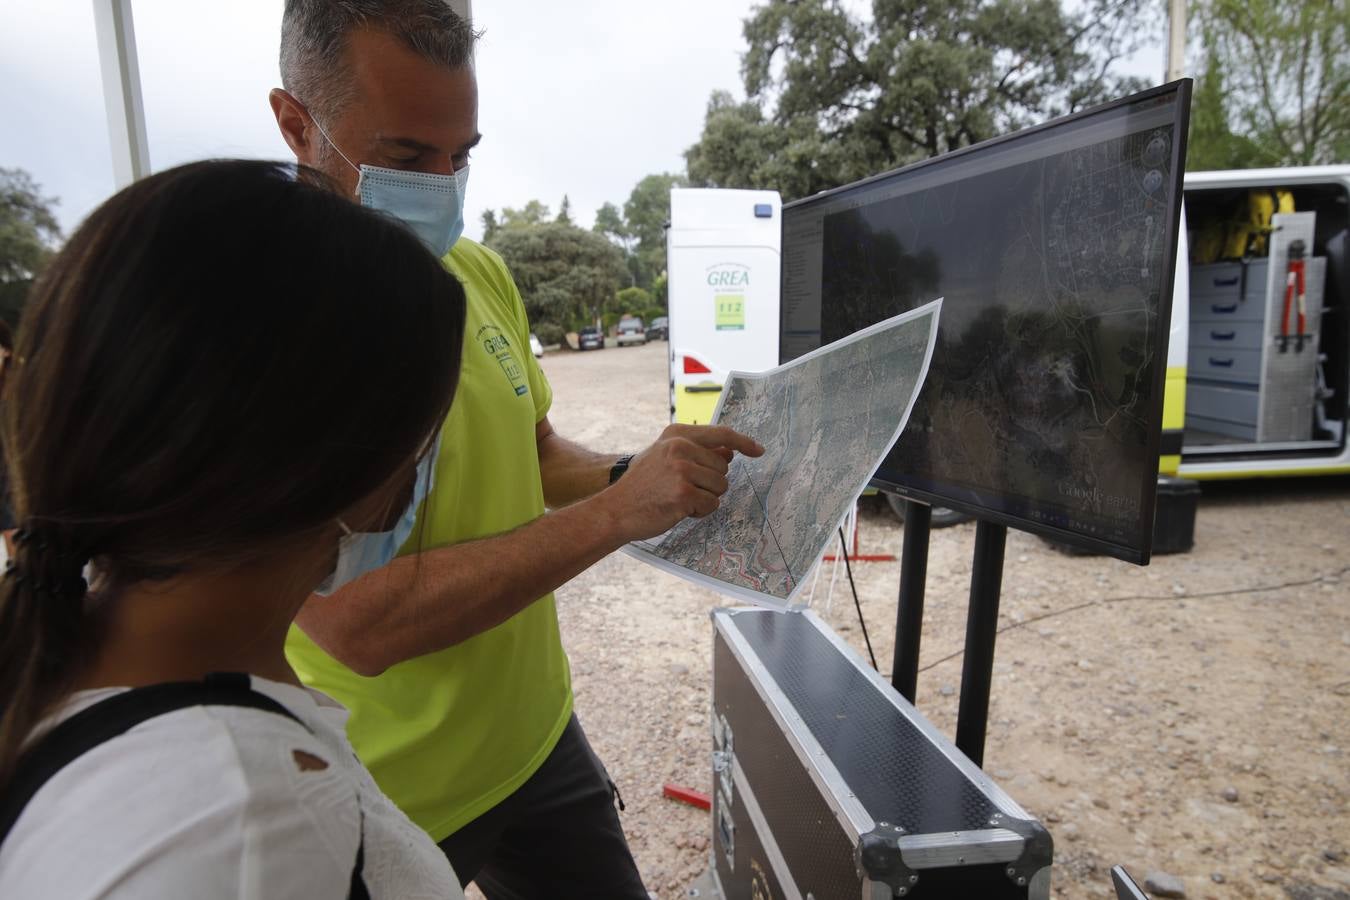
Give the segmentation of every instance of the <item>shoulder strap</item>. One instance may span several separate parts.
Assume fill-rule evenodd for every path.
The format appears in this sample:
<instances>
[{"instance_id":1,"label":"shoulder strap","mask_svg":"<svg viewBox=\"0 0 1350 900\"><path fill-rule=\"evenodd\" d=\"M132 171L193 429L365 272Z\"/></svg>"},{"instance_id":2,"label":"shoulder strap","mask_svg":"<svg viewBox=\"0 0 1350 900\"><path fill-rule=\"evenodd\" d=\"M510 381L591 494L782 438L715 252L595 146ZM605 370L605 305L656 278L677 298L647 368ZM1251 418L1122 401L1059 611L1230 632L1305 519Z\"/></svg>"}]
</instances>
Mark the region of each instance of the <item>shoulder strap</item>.
<instances>
[{"instance_id":1,"label":"shoulder strap","mask_svg":"<svg viewBox=\"0 0 1350 900\"><path fill-rule=\"evenodd\" d=\"M295 715L271 698L252 689L248 675L241 673L216 673L201 681L164 683L125 691L97 703L63 721L39 739L23 754L14 775L0 800L0 845L4 841L28 802L55 775L86 752L150 719L181 709L197 706L234 706L255 708L285 716L303 725Z\"/></svg>"},{"instance_id":2,"label":"shoulder strap","mask_svg":"<svg viewBox=\"0 0 1350 900\"><path fill-rule=\"evenodd\" d=\"M348 900L370 900L370 895L363 876L364 860L364 816L362 812L361 820L360 838L351 875Z\"/></svg>"}]
</instances>

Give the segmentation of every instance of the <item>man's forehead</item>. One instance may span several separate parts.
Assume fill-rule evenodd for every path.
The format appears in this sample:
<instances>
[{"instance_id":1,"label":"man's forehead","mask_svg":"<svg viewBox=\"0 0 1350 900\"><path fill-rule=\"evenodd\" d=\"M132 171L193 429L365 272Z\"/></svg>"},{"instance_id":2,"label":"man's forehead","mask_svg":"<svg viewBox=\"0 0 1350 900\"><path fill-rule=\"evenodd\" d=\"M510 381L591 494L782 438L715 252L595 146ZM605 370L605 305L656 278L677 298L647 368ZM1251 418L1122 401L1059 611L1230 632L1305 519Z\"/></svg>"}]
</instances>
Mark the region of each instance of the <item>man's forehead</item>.
<instances>
[{"instance_id":1,"label":"man's forehead","mask_svg":"<svg viewBox=\"0 0 1350 900\"><path fill-rule=\"evenodd\" d=\"M477 137L477 84L472 68L452 69L429 60L407 47L398 38L383 32L361 29L350 34L345 52L351 95L345 114L361 119L367 132L378 139L413 142L435 150L453 150Z\"/></svg>"}]
</instances>

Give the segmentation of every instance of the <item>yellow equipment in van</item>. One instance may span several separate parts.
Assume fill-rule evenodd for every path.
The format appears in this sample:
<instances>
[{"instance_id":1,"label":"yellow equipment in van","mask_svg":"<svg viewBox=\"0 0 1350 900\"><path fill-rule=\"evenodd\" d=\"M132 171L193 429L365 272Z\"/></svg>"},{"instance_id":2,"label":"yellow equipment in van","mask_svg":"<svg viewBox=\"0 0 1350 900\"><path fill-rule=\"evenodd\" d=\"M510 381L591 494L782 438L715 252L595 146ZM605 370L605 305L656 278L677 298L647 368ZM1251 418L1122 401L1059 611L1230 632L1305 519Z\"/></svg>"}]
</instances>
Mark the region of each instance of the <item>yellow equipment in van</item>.
<instances>
[{"instance_id":1,"label":"yellow equipment in van","mask_svg":"<svg viewBox=\"0 0 1350 900\"><path fill-rule=\"evenodd\" d=\"M1189 260L1196 264L1214 263L1222 259L1237 259L1267 255L1272 216L1278 213L1291 213L1295 211L1294 196L1289 190L1249 190L1234 210L1230 219L1213 218L1197 229Z\"/></svg>"}]
</instances>

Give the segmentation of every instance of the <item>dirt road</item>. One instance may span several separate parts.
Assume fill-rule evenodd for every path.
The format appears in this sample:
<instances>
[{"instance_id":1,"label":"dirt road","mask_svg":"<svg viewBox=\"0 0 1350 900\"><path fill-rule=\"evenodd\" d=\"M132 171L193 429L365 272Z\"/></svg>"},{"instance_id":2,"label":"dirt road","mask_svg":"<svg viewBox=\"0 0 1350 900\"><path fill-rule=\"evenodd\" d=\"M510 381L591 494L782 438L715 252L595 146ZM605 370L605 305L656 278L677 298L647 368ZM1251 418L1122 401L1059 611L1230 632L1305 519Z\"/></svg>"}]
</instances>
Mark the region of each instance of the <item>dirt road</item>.
<instances>
[{"instance_id":1,"label":"dirt road","mask_svg":"<svg viewBox=\"0 0 1350 900\"><path fill-rule=\"evenodd\" d=\"M1066 556L1025 533L1009 536L985 767L1054 833L1056 898L1108 897L1109 865L1122 862L1141 878L1155 869L1181 878L1188 898L1350 899L1350 479L1207 486L1200 507L1194 553L1156 558L1146 569L1103 558ZM661 798L664 781L710 790L708 711L711 637L707 614L720 598L617 554L558 592L564 637L572 662L578 712L627 801L624 823L649 889L662 898L677 897L707 865L709 824L706 814ZM561 433L599 450L634 451L648 443L667 422L664 342L642 347L550 355L542 362L556 393L551 419ZM917 706L947 734L954 732L974 528L968 525L934 532ZM855 567L864 615L882 671L890 672L898 564L874 563ZM813 606L862 652L862 634L842 575L827 603L825 570ZM862 514L863 553L899 553L901 527L878 505Z\"/></svg>"}]
</instances>

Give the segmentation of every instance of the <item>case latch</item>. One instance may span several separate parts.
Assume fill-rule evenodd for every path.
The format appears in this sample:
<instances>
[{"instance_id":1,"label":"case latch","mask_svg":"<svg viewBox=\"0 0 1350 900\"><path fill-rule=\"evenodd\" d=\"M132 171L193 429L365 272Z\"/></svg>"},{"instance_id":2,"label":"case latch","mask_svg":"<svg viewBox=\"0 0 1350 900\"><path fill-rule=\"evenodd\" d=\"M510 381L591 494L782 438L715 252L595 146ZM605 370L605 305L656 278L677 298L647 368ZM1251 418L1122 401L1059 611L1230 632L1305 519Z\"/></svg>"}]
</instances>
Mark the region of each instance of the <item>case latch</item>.
<instances>
[{"instance_id":1,"label":"case latch","mask_svg":"<svg viewBox=\"0 0 1350 900\"><path fill-rule=\"evenodd\" d=\"M712 754L712 765L718 779L718 785L725 805L730 806L734 801L734 779L733 774L734 752L734 736L731 728L724 715L719 714L714 717L713 726L714 750Z\"/></svg>"},{"instance_id":2,"label":"case latch","mask_svg":"<svg viewBox=\"0 0 1350 900\"><path fill-rule=\"evenodd\" d=\"M856 873L870 889L870 896L907 897L919 881L919 874L905 864L899 842L907 833L903 827L879 821L873 831L861 836L855 854ZM882 885L886 885L884 894L881 890Z\"/></svg>"},{"instance_id":3,"label":"case latch","mask_svg":"<svg viewBox=\"0 0 1350 900\"><path fill-rule=\"evenodd\" d=\"M991 820L990 825L1007 829L1021 835L1024 841L1021 855L1005 867L1005 874L1012 882L1020 887L1037 888L1031 895L1040 893L1040 885L1035 884L1042 871L1048 871L1053 859L1053 841L1051 835L1038 821L1015 818L996 813Z\"/></svg>"}]
</instances>

